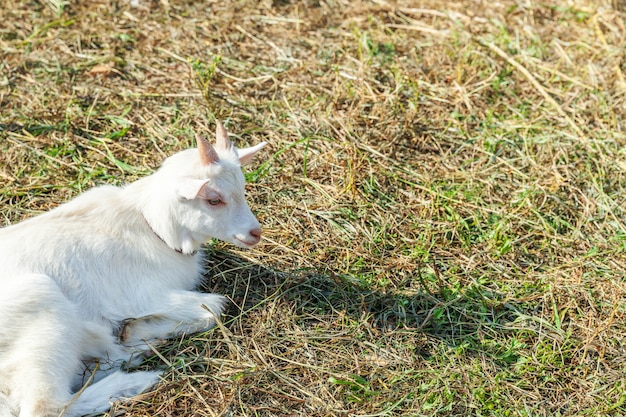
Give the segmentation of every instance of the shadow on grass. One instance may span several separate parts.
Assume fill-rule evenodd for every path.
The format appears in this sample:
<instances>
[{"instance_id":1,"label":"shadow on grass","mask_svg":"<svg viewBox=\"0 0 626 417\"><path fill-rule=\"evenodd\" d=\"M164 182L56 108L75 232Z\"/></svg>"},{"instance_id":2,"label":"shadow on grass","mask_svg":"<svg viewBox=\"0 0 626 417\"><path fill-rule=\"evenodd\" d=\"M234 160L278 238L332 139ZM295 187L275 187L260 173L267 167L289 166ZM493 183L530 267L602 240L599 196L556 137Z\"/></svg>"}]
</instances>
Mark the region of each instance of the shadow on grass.
<instances>
[{"instance_id":1,"label":"shadow on grass","mask_svg":"<svg viewBox=\"0 0 626 417\"><path fill-rule=\"evenodd\" d=\"M245 321L245 315L266 307L271 303L284 303L289 305L289 310L300 326L313 326L332 317L346 317L357 326L361 324L384 333L407 331L426 336L428 343L418 343L415 348L415 357L429 358L431 349L442 342L449 347L462 349L467 353L485 354L497 363L503 365L514 363L518 358L514 348L503 343L523 314L524 306L519 306L504 296L473 284L463 288L453 288L442 282L432 284L432 277L423 277L419 273L406 277L400 285L386 290L372 289L358 281L355 277L310 269L303 269L287 272L277 271L248 261L231 252L209 249L204 290L228 295L234 303L224 320L238 316Z\"/></svg>"}]
</instances>

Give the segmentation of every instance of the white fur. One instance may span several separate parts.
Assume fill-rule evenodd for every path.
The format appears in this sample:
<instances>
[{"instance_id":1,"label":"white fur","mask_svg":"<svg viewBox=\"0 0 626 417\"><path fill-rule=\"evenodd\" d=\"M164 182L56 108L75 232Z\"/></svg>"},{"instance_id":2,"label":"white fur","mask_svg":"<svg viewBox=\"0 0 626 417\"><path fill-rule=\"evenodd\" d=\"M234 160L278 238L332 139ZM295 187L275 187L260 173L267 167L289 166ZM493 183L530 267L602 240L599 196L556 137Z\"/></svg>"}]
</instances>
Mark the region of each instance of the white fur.
<instances>
[{"instance_id":1,"label":"white fur","mask_svg":"<svg viewBox=\"0 0 626 417\"><path fill-rule=\"evenodd\" d=\"M200 155L201 149L186 150L168 158L156 173L123 187L100 186L49 212L0 230L0 417L40 417L75 416L108 410L111 401L136 395L158 382L158 372L122 372L122 364L136 365L149 349L146 342L209 329L224 307L224 296L194 292L202 277L203 257L198 251L209 238L218 238L242 247L251 247L261 239L259 225L244 199L244 179L240 166L262 148L263 144L238 151L232 147L208 148L219 160L208 163ZM87 381L92 384L76 395ZM220 205L208 204L220 199Z\"/></svg>"}]
</instances>

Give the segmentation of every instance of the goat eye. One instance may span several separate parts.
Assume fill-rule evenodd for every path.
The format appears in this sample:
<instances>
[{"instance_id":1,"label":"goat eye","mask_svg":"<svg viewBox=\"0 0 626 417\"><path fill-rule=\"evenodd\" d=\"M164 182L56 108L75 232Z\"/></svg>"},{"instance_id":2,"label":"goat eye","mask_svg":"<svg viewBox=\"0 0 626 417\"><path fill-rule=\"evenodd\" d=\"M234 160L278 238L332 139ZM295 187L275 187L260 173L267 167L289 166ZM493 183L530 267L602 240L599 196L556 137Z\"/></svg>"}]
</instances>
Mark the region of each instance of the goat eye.
<instances>
[{"instance_id":1,"label":"goat eye","mask_svg":"<svg viewBox=\"0 0 626 417\"><path fill-rule=\"evenodd\" d=\"M206 201L210 204L208 205L216 206L220 204L221 204L222 201L219 199L210 199Z\"/></svg>"}]
</instances>

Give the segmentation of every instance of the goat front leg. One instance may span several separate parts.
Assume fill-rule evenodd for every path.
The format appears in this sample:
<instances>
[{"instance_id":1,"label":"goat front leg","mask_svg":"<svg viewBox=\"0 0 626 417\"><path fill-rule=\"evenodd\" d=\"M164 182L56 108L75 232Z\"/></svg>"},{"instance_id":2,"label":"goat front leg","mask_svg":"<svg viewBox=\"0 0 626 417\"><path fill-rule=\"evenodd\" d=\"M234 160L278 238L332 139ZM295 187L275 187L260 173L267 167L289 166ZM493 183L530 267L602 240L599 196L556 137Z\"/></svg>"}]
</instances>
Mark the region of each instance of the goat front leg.
<instances>
[{"instance_id":1,"label":"goat front leg","mask_svg":"<svg viewBox=\"0 0 626 417\"><path fill-rule=\"evenodd\" d=\"M144 341L153 341L172 338L187 334L198 333L212 328L215 324L224 307L227 298L220 295L202 293L190 291L173 291L152 311L143 316L135 318L129 318L123 321L119 334L119 343L128 347L138 347L145 346Z\"/></svg>"}]
</instances>

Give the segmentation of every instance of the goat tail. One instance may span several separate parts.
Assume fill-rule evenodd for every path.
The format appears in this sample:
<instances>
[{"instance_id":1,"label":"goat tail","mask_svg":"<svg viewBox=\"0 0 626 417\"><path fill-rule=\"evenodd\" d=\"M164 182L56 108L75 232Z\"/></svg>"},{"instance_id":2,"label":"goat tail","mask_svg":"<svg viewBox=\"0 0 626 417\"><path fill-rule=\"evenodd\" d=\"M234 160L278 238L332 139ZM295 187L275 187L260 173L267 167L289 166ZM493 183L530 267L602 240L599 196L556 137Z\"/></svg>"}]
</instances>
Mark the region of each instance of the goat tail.
<instances>
[{"instance_id":1,"label":"goat tail","mask_svg":"<svg viewBox=\"0 0 626 417\"><path fill-rule=\"evenodd\" d=\"M94 413L103 413L109 410L112 402L129 398L141 393L147 390L156 384L159 380L160 372L139 371L137 372L127 373L120 371L116 371L86 388L74 401L70 403L62 414L63 417L77 417Z\"/></svg>"}]
</instances>

